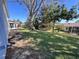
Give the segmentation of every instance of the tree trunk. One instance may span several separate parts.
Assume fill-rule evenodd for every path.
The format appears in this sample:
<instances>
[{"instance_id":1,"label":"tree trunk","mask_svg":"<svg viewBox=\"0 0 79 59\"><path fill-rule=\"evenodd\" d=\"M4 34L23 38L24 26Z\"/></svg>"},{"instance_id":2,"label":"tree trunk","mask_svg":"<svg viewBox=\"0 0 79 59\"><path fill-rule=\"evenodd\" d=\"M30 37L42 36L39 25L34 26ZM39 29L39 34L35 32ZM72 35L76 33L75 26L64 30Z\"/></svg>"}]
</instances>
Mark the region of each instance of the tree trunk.
<instances>
[{"instance_id":1,"label":"tree trunk","mask_svg":"<svg viewBox=\"0 0 79 59\"><path fill-rule=\"evenodd\" d=\"M52 22L53 24L52 29L52 33L54 33L55 21L54 19Z\"/></svg>"},{"instance_id":2,"label":"tree trunk","mask_svg":"<svg viewBox=\"0 0 79 59\"><path fill-rule=\"evenodd\" d=\"M29 26L31 30L35 30L34 24L33 23L35 16L35 15L31 16L28 17L30 17L29 20Z\"/></svg>"},{"instance_id":3,"label":"tree trunk","mask_svg":"<svg viewBox=\"0 0 79 59\"><path fill-rule=\"evenodd\" d=\"M53 22L52 32L54 33L54 31L55 23Z\"/></svg>"}]
</instances>

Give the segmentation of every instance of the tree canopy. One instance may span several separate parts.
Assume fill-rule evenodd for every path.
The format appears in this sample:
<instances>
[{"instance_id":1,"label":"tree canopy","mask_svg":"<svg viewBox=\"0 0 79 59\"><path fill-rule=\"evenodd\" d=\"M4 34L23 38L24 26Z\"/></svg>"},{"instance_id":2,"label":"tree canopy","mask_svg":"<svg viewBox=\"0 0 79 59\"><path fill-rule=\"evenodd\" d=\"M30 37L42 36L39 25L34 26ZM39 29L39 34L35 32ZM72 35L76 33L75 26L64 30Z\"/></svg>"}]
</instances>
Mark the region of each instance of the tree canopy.
<instances>
[{"instance_id":1,"label":"tree canopy","mask_svg":"<svg viewBox=\"0 0 79 59\"><path fill-rule=\"evenodd\" d=\"M75 6L72 6L69 10L67 7L66 8L64 4L60 5L59 2L59 0L50 0L51 2L49 4L44 2L47 0L23 0L23 4L25 5L29 12L28 23L30 28L34 29L35 25L36 27L40 27L39 26L39 21L41 21L41 23L51 23L52 21L53 25L52 23L53 27L54 30L54 26L57 21L60 22L61 20L65 20L68 21L78 17L77 10ZM39 1L39 2L38 3L38 1ZM38 26L37 26L37 25L38 25Z\"/></svg>"},{"instance_id":2,"label":"tree canopy","mask_svg":"<svg viewBox=\"0 0 79 59\"><path fill-rule=\"evenodd\" d=\"M62 5L56 4L58 5L54 5L54 8L52 4L48 6L42 6L42 7L39 14L38 18L42 19L41 20L41 22L47 24L52 22L53 24L52 23L53 27L53 31L54 30L54 26L57 21L60 22L61 20L65 20L68 21L78 17L76 6L75 8L74 6L69 9L66 8L64 4ZM40 19L38 19L38 20L39 20Z\"/></svg>"}]
</instances>

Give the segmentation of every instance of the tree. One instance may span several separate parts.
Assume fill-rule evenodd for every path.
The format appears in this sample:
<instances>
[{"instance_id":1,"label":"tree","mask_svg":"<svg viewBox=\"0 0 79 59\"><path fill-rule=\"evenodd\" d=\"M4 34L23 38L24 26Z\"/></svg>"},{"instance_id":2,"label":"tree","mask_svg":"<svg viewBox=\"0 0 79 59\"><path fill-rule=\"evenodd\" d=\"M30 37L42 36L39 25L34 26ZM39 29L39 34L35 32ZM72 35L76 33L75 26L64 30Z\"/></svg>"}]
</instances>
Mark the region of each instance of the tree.
<instances>
[{"instance_id":1,"label":"tree","mask_svg":"<svg viewBox=\"0 0 79 59\"><path fill-rule=\"evenodd\" d=\"M18 18L16 21L20 23L21 24L22 24L22 20L21 22Z\"/></svg>"},{"instance_id":2,"label":"tree","mask_svg":"<svg viewBox=\"0 0 79 59\"><path fill-rule=\"evenodd\" d=\"M68 9L65 7L65 5L61 5L59 4L59 0L51 0L51 3L49 5L45 6L45 4L43 3L45 0L23 0L23 4L26 6L29 12L29 17L28 17L28 24L31 29L34 29L34 22L35 22L35 19L38 13L38 10L40 14L40 16L38 16L38 18L41 18L41 21L42 23L49 23L52 22L53 23L53 32L54 32L54 26L55 26L55 24L57 21L61 21L63 19L63 20L67 20L67 21L72 20L73 18L77 18L78 17L75 6L72 7L71 9ZM36 27L39 27L39 26L36 26ZM40 8L42 6L42 8ZM42 5L42 4L44 4ZM38 1L39 1L39 2ZM41 10L40 9L41 9ZM40 10L40 11L39 10ZM37 22L37 21L36 22Z\"/></svg>"},{"instance_id":3,"label":"tree","mask_svg":"<svg viewBox=\"0 0 79 59\"><path fill-rule=\"evenodd\" d=\"M57 5L53 7L53 5L52 5L42 8L40 13L42 20L41 18L43 24L44 23L51 23L52 21L53 25L53 33L54 31L55 24L58 20L58 22L62 20L64 20L68 21L74 19L72 18L77 18L78 16L76 8L74 6L70 9L68 9L64 6L66 5L63 5L59 6L61 5Z\"/></svg>"},{"instance_id":4,"label":"tree","mask_svg":"<svg viewBox=\"0 0 79 59\"><path fill-rule=\"evenodd\" d=\"M33 22L40 8L42 4L45 0L23 0L22 2L27 8L29 12L29 18L28 16L29 23L29 27L32 29L34 29Z\"/></svg>"},{"instance_id":5,"label":"tree","mask_svg":"<svg viewBox=\"0 0 79 59\"><path fill-rule=\"evenodd\" d=\"M63 3L63 5L58 4L58 1L55 2L55 3L50 5L49 9L50 9L50 12L48 12L49 13L49 16L51 20L53 22L53 32L54 32L54 26L55 26L55 24L58 21L58 22L62 20L66 20L66 21L72 20L73 18L77 18L79 16L77 15L77 10L76 7L74 6L68 10ZM52 2L52 1L51 1ZM54 1L53 2L54 2ZM52 16L51 15L52 15ZM51 17L50 16L51 16Z\"/></svg>"}]
</instances>

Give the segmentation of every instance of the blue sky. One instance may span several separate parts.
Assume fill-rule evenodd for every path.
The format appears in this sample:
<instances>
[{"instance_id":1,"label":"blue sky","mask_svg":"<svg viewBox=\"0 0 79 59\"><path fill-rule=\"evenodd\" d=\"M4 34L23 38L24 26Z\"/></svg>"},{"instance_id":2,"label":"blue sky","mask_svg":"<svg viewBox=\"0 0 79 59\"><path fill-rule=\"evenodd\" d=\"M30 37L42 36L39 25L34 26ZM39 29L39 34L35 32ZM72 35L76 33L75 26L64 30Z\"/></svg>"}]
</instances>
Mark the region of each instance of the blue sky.
<instances>
[{"instance_id":1,"label":"blue sky","mask_svg":"<svg viewBox=\"0 0 79 59\"><path fill-rule=\"evenodd\" d=\"M16 19L14 20L18 19L22 21L25 21L27 19L28 15L28 11L25 6L24 8L23 5L18 4L20 3L15 2L12 0L7 0L7 5L10 18L9 16L10 19ZM15 1L16 1L17 0L15 0Z\"/></svg>"},{"instance_id":2,"label":"blue sky","mask_svg":"<svg viewBox=\"0 0 79 59\"><path fill-rule=\"evenodd\" d=\"M17 0L7 0L7 5L9 13L10 19L18 19L24 22L27 18L29 13L28 14L28 9L27 11L26 7L23 7L25 6L18 4L20 3L14 2ZM72 7L70 6L76 5L74 4L78 3L79 0L60 0L62 5L64 3L68 9ZM73 21L75 20L71 21L69 22L75 22ZM64 22L63 20L62 22ZM78 12L79 14L79 11Z\"/></svg>"}]
</instances>

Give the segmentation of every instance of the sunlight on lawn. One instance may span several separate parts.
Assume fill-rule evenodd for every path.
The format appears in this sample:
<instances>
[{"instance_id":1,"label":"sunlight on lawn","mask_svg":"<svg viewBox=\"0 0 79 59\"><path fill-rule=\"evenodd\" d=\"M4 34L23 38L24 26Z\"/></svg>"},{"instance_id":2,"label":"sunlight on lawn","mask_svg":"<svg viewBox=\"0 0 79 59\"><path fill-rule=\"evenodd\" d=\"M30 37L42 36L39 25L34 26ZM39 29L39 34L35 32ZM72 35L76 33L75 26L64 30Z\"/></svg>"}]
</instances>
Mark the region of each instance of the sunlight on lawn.
<instances>
[{"instance_id":1,"label":"sunlight on lawn","mask_svg":"<svg viewBox=\"0 0 79 59\"><path fill-rule=\"evenodd\" d=\"M30 30L26 29L22 29L24 30L20 30L20 32L30 32Z\"/></svg>"},{"instance_id":2,"label":"sunlight on lawn","mask_svg":"<svg viewBox=\"0 0 79 59\"><path fill-rule=\"evenodd\" d=\"M33 32L31 31L24 30L23 32L22 30L23 36L23 38L27 40L29 40L29 38L32 38L32 45L35 45L31 47L33 48L33 49L42 51L43 53L47 53L52 54L54 51L55 53L60 55L60 54L62 55L65 54L63 55L67 54L72 56L76 54L76 56L79 56L79 52L78 54L79 50L79 46L78 41L79 43L79 38L68 36L67 34L57 33L52 34L48 32L34 31ZM56 54L56 56L57 56L57 55Z\"/></svg>"}]
</instances>

